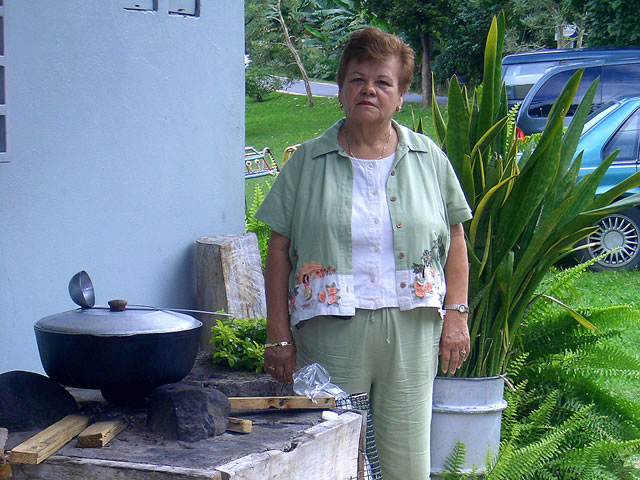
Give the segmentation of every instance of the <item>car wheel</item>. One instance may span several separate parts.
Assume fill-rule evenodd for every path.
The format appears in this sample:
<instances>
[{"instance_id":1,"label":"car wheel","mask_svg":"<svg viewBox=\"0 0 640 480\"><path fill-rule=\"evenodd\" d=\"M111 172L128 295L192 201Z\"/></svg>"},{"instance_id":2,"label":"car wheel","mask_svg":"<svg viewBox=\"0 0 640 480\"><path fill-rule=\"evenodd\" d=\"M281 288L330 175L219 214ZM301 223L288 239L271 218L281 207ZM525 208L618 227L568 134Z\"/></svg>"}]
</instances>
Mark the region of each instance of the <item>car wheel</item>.
<instances>
[{"instance_id":1,"label":"car wheel","mask_svg":"<svg viewBox=\"0 0 640 480\"><path fill-rule=\"evenodd\" d=\"M631 270L637 267L640 262L640 211L635 208L608 215L598 222L598 230L587 238L583 243L593 244L579 251L583 260L591 259L607 253L608 255L596 261L592 268L598 270L611 270L620 269Z\"/></svg>"}]
</instances>

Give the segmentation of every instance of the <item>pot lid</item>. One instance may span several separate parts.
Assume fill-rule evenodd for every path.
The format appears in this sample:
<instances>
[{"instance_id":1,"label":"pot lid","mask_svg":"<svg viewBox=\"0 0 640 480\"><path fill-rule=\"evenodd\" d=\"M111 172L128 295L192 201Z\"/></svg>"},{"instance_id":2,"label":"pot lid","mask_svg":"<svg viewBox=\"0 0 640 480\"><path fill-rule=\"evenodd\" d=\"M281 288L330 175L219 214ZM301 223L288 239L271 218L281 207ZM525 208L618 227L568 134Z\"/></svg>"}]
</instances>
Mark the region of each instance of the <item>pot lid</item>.
<instances>
[{"instance_id":1,"label":"pot lid","mask_svg":"<svg viewBox=\"0 0 640 480\"><path fill-rule=\"evenodd\" d=\"M121 311L112 311L106 307L98 307L94 308L82 308L44 317L35 324L35 328L42 331L78 335L113 336L129 336L141 334L172 333L186 331L200 327L202 323L189 315L158 309L132 307Z\"/></svg>"}]
</instances>

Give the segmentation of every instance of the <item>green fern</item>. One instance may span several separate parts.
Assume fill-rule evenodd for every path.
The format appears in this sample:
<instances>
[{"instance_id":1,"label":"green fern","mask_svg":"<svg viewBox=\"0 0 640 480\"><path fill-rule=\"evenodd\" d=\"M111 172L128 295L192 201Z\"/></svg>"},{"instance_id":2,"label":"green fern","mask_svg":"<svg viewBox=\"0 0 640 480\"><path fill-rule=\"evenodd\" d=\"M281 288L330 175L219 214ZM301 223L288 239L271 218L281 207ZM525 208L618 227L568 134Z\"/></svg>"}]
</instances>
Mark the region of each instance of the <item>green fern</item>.
<instances>
[{"instance_id":1,"label":"green fern","mask_svg":"<svg viewBox=\"0 0 640 480\"><path fill-rule=\"evenodd\" d=\"M252 232L256 234L257 238L263 266L264 268L269 240L271 233L271 228L266 224L254 217L256 212L264 200L266 193L262 189L260 185L255 185L253 196L250 203L247 204L245 210L245 228L246 232Z\"/></svg>"},{"instance_id":2,"label":"green fern","mask_svg":"<svg viewBox=\"0 0 640 480\"><path fill-rule=\"evenodd\" d=\"M459 478L461 474L460 469L464 463L466 452L466 448L464 443L457 441L452 451L446 459L444 463L445 471L441 476L442 480L455 480Z\"/></svg>"},{"instance_id":3,"label":"green fern","mask_svg":"<svg viewBox=\"0 0 640 480\"><path fill-rule=\"evenodd\" d=\"M490 464L484 480L509 480L532 479L539 480L640 479L640 471L633 462L640 454L640 399L634 387L625 392L623 386L631 385L630 380L640 379L640 359L626 350L620 340L628 330L640 328L640 313L629 306L602 308L576 309L598 329L589 330L580 325L571 314L542 295L550 295L572 303L577 299L572 284L588 267L588 263L563 271L557 271L539 286L537 299L530 305L510 367L509 378L516 385L513 389L504 391L508 406L503 415L500 455Z\"/></svg>"}]
</instances>

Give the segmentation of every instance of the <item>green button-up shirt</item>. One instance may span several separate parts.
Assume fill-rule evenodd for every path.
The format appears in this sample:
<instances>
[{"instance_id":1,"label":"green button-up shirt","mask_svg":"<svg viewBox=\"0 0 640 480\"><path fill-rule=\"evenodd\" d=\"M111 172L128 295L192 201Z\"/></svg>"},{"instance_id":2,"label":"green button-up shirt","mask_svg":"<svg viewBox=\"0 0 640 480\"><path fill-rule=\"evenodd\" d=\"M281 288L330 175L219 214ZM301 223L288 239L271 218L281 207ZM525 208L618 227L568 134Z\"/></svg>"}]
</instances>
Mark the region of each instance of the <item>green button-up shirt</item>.
<instances>
[{"instance_id":1,"label":"green button-up shirt","mask_svg":"<svg viewBox=\"0 0 640 480\"><path fill-rule=\"evenodd\" d=\"M271 226L274 231L290 239L289 255L292 269L289 279L289 310L292 325L318 315L354 315L356 303L352 270L352 246L351 223L353 187L353 173L351 161L338 142L338 134L343 122L343 118L319 137L302 144L286 163L255 216ZM442 307L446 290L444 268L449 247L449 227L471 219L471 212L449 160L431 139L393 122L399 138L394 165L386 185L387 201L393 228L395 263L395 282L399 308L405 310L421 307Z\"/></svg>"}]
</instances>

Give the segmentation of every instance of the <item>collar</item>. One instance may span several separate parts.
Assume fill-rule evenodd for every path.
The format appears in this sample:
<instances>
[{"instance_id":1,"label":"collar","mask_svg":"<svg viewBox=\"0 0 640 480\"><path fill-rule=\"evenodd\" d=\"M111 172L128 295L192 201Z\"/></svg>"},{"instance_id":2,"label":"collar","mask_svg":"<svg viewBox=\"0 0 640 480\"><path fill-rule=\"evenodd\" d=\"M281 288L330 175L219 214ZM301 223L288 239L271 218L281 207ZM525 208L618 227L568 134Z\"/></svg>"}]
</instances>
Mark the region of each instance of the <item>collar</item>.
<instances>
[{"instance_id":1,"label":"collar","mask_svg":"<svg viewBox=\"0 0 640 480\"><path fill-rule=\"evenodd\" d=\"M338 134L345 121L344 117L335 123L322 135L314 139L311 152L311 158L316 158L320 156L335 152L344 157L348 157L348 155L338 143ZM398 136L397 157L401 157L409 151L428 152L427 143L425 137L414 132L392 119L392 124L396 131Z\"/></svg>"}]
</instances>

